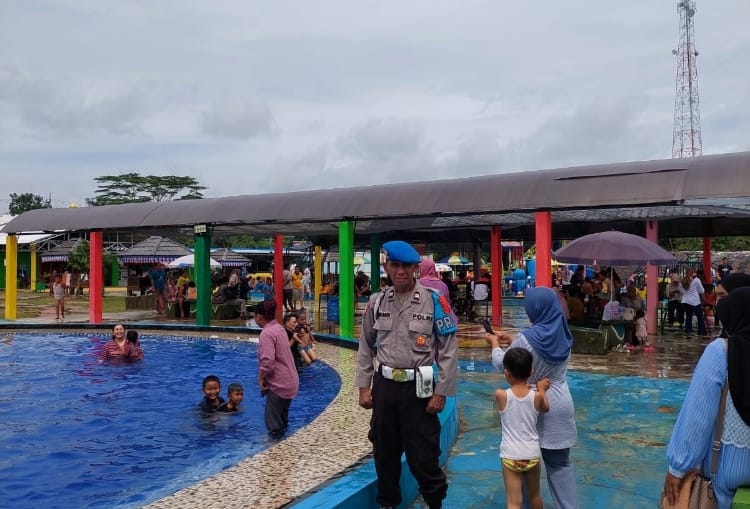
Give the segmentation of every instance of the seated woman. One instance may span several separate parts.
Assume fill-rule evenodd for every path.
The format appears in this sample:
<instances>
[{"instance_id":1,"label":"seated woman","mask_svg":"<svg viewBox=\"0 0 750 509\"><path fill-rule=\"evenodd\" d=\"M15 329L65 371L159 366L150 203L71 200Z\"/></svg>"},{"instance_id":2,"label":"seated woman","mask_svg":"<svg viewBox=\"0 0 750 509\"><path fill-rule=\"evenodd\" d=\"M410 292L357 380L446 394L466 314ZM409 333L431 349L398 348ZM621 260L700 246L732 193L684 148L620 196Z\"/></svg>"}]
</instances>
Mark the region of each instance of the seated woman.
<instances>
[{"instance_id":1,"label":"seated woman","mask_svg":"<svg viewBox=\"0 0 750 509\"><path fill-rule=\"evenodd\" d=\"M645 304L643 299L638 295L637 290L635 285L632 284L627 287L626 294L622 296L621 303L624 308L630 308L636 311L640 309L645 311Z\"/></svg>"},{"instance_id":2,"label":"seated woman","mask_svg":"<svg viewBox=\"0 0 750 509\"><path fill-rule=\"evenodd\" d=\"M302 342L296 330L297 326L297 319L295 313L288 313L282 318L283 325L289 340L289 345L294 359L296 370L300 373L304 366L310 364L311 360L307 357L303 356L304 351L301 347Z\"/></svg>"}]
</instances>

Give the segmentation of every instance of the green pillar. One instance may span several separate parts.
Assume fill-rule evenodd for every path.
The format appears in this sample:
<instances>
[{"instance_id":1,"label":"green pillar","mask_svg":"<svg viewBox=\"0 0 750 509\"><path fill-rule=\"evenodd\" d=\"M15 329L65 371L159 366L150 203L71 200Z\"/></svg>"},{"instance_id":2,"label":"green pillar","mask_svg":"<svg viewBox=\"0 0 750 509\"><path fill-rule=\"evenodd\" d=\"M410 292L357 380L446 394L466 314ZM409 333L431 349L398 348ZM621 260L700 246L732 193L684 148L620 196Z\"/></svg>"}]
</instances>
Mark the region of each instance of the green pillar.
<instances>
[{"instance_id":1,"label":"green pillar","mask_svg":"<svg viewBox=\"0 0 750 509\"><path fill-rule=\"evenodd\" d=\"M195 245L194 250L195 272L195 279L197 292L196 313L196 324L204 326L210 325L211 311L211 291L210 264L210 247L211 237L210 230L207 225L194 225Z\"/></svg>"},{"instance_id":2,"label":"green pillar","mask_svg":"<svg viewBox=\"0 0 750 509\"><path fill-rule=\"evenodd\" d=\"M354 301L355 297L354 290L354 221L343 221L339 223L339 261L340 265L339 284L339 303L340 335L343 337L354 338Z\"/></svg>"},{"instance_id":3,"label":"green pillar","mask_svg":"<svg viewBox=\"0 0 750 509\"><path fill-rule=\"evenodd\" d=\"M370 240L370 244L371 276L370 280L371 286L371 292L374 294L380 290L380 260L381 240L379 234L373 234Z\"/></svg>"},{"instance_id":4,"label":"green pillar","mask_svg":"<svg viewBox=\"0 0 750 509\"><path fill-rule=\"evenodd\" d=\"M111 278L110 285L115 287L119 286L120 276L120 267L119 263L116 258L111 267Z\"/></svg>"}]
</instances>

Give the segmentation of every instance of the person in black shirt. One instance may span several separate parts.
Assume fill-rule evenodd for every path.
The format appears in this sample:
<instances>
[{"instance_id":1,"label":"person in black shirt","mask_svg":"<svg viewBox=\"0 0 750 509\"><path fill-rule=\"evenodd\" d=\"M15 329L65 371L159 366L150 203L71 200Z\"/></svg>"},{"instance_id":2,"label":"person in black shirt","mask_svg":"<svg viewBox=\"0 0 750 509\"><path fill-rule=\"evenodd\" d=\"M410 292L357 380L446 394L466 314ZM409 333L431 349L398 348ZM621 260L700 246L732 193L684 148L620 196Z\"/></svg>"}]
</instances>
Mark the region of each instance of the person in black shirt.
<instances>
[{"instance_id":1,"label":"person in black shirt","mask_svg":"<svg viewBox=\"0 0 750 509\"><path fill-rule=\"evenodd\" d=\"M203 379L202 389L204 394L204 398L199 404L200 410L204 413L215 413L221 405L225 403L224 399L219 396L221 388L220 379L214 375L208 375Z\"/></svg>"},{"instance_id":2,"label":"person in black shirt","mask_svg":"<svg viewBox=\"0 0 750 509\"><path fill-rule=\"evenodd\" d=\"M218 412L235 412L239 411L239 407L244 397L244 390L241 384L235 382L228 385L227 396L228 401L220 405L216 410Z\"/></svg>"}]
</instances>

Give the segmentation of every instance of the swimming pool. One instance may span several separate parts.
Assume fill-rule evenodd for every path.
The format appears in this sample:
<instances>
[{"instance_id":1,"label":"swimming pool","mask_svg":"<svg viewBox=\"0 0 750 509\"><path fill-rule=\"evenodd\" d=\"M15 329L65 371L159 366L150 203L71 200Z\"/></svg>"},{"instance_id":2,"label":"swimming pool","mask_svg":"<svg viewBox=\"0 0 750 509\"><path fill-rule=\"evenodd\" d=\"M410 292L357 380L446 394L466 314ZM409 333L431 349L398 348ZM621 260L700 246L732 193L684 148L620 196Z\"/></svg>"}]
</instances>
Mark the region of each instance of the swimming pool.
<instances>
[{"instance_id":1,"label":"swimming pool","mask_svg":"<svg viewBox=\"0 0 750 509\"><path fill-rule=\"evenodd\" d=\"M633 376L618 376L569 371L568 381L575 404L579 443L571 450L575 468L580 509L596 509L604 507L631 509L657 507L666 471L666 446L688 386L687 381ZM464 509L505 506L505 494L498 455L500 440L500 419L492 401L494 389L508 386L503 377L487 360L461 360L459 367L458 403L463 427L446 465L450 487L443 507ZM554 506L544 478L542 488L545 506ZM426 507L419 501L412 506L419 509Z\"/></svg>"},{"instance_id":2,"label":"swimming pool","mask_svg":"<svg viewBox=\"0 0 750 509\"><path fill-rule=\"evenodd\" d=\"M242 341L162 336L142 336L146 360L137 364L97 364L96 354L110 334L43 334L19 333L0 336L0 371L3 375L3 390L0 399L0 498L11 507L138 507L212 475L271 446L263 422L263 401L257 389L256 344ZM315 418L337 394L341 383L337 373L324 363L316 363L301 373L300 393L290 408L290 434ZM246 390L242 413L202 416L195 409L202 396L201 380L210 373L221 377L223 398L229 382L241 382Z\"/></svg>"}]
</instances>

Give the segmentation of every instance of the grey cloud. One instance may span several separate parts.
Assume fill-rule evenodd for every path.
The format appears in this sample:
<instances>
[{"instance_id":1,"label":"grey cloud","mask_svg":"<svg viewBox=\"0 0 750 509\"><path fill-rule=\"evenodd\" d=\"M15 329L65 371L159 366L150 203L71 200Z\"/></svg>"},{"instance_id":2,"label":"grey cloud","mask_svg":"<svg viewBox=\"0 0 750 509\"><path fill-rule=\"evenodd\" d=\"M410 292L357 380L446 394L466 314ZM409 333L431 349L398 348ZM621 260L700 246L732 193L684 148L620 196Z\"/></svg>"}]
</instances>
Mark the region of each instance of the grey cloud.
<instances>
[{"instance_id":1,"label":"grey cloud","mask_svg":"<svg viewBox=\"0 0 750 509\"><path fill-rule=\"evenodd\" d=\"M622 98L615 100L599 100L583 106L568 114L560 115L547 120L535 133L519 141L519 152L523 154L522 164L530 168L558 167L611 161L669 157L671 148L671 133L672 117L663 118L654 125L645 124L639 119L647 107L648 99L644 96ZM663 133L663 137L655 137L654 133Z\"/></svg>"},{"instance_id":2,"label":"grey cloud","mask_svg":"<svg viewBox=\"0 0 750 509\"><path fill-rule=\"evenodd\" d=\"M418 152L422 143L422 134L414 125L406 121L385 119L376 119L354 128L346 135L339 139L337 146L342 153L346 155L375 162L388 162Z\"/></svg>"},{"instance_id":3,"label":"grey cloud","mask_svg":"<svg viewBox=\"0 0 750 509\"><path fill-rule=\"evenodd\" d=\"M273 134L274 128L274 120L271 110L267 105L259 103L245 103L240 105L228 104L214 104L200 116L200 126L203 132L212 136L231 139L248 139L263 135Z\"/></svg>"},{"instance_id":4,"label":"grey cloud","mask_svg":"<svg viewBox=\"0 0 750 509\"><path fill-rule=\"evenodd\" d=\"M441 161L436 169L436 176L443 178L457 178L467 176L492 173L499 169L504 167L505 151L499 141L499 134L490 130L483 130L473 132L459 140L453 152Z\"/></svg>"},{"instance_id":5,"label":"grey cloud","mask_svg":"<svg viewBox=\"0 0 750 509\"><path fill-rule=\"evenodd\" d=\"M120 94L114 93L97 100L87 99L92 93L82 88L44 78L37 78L26 75L17 69L7 67L0 71L0 101L6 102L8 108L16 113L27 127L66 135L89 131L100 131L118 134L137 132L148 109L142 93L137 87Z\"/></svg>"}]
</instances>

